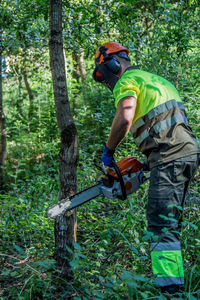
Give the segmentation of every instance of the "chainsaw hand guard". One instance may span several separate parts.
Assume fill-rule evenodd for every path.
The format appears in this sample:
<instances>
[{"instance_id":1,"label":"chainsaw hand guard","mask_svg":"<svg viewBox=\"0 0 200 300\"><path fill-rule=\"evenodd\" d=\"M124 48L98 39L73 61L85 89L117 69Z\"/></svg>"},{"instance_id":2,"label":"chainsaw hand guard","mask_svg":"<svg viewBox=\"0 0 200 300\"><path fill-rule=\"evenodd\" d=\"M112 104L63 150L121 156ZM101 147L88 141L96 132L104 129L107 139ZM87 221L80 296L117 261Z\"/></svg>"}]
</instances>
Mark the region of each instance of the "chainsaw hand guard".
<instances>
[{"instance_id":1,"label":"chainsaw hand guard","mask_svg":"<svg viewBox=\"0 0 200 300\"><path fill-rule=\"evenodd\" d=\"M120 183L122 196L122 200L126 200L127 196L126 189L124 183L124 181L122 175L118 166L113 159L112 164L114 169L118 177Z\"/></svg>"}]
</instances>

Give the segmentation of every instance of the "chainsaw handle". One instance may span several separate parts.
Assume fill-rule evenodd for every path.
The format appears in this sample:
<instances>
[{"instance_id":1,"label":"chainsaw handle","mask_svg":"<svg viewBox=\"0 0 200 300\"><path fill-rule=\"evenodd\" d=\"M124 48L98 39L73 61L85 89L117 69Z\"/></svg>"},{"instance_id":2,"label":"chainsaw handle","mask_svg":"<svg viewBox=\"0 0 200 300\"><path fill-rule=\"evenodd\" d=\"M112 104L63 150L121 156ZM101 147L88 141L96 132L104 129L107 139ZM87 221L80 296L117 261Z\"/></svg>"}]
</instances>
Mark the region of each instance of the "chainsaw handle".
<instances>
[{"instance_id":1,"label":"chainsaw handle","mask_svg":"<svg viewBox=\"0 0 200 300\"><path fill-rule=\"evenodd\" d=\"M114 160L113 158L112 165L118 177L120 183L122 194L122 200L126 200L127 196L127 195L125 187L123 178L119 168Z\"/></svg>"},{"instance_id":2,"label":"chainsaw handle","mask_svg":"<svg viewBox=\"0 0 200 300\"><path fill-rule=\"evenodd\" d=\"M105 175L107 175L107 172L105 166L101 160L97 160L96 157L93 161L95 167Z\"/></svg>"}]
</instances>

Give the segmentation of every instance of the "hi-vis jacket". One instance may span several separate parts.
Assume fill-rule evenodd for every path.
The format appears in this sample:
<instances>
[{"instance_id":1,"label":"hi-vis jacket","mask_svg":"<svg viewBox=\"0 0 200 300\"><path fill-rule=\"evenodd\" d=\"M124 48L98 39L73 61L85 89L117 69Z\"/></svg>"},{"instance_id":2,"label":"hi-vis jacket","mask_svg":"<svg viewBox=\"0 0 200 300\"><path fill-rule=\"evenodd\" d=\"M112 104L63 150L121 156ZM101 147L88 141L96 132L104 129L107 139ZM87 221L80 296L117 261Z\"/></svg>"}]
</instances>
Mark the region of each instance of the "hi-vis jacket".
<instances>
[{"instance_id":1,"label":"hi-vis jacket","mask_svg":"<svg viewBox=\"0 0 200 300\"><path fill-rule=\"evenodd\" d=\"M192 131L188 123L184 106L176 89L170 82L163 78L154 74L130 67L125 72L115 85L113 92L116 107L121 99L128 96L134 96L137 100L136 110L131 129L136 144L141 152L147 156L150 168L163 163L194 154L199 153L198 144Z\"/></svg>"}]
</instances>

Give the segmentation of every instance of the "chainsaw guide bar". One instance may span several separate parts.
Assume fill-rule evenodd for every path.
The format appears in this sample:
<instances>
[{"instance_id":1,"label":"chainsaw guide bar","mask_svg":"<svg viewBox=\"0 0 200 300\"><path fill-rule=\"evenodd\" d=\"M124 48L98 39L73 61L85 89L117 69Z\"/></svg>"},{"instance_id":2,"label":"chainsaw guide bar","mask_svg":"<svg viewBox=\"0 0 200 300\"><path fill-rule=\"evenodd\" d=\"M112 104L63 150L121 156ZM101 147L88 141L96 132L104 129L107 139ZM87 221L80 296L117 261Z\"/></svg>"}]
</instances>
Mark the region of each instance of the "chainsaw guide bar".
<instances>
[{"instance_id":1,"label":"chainsaw guide bar","mask_svg":"<svg viewBox=\"0 0 200 300\"><path fill-rule=\"evenodd\" d=\"M64 199L60 201L56 204L51 207L47 210L47 216L50 218L55 218L58 216L60 216L66 212L83 204L84 203L88 202L90 200L95 198L101 194L102 194L101 190L102 182L100 182L100 183L96 185L82 191L78 193L71 197Z\"/></svg>"},{"instance_id":2,"label":"chainsaw guide bar","mask_svg":"<svg viewBox=\"0 0 200 300\"><path fill-rule=\"evenodd\" d=\"M142 183L144 183L148 178L145 177L143 170L144 165L137 160L133 157L126 157L117 163L113 162L113 168L106 169L106 176L104 170L104 175L101 179L97 184L86 189L68 198L62 200L48 209L47 212L47 216L50 218L55 218L62 215L67 212L95 198L100 195L110 199L114 199L117 198L121 200L125 200L129 194L131 194L137 191Z\"/></svg>"}]
</instances>

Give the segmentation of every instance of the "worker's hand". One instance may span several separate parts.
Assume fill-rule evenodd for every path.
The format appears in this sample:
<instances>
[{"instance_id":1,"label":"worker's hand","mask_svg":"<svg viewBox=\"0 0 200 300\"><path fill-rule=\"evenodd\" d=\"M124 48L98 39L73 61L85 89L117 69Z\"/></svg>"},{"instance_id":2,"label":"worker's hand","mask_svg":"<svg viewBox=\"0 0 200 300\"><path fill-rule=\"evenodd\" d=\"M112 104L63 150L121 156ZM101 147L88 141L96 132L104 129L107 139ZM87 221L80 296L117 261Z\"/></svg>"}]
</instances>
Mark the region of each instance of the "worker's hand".
<instances>
[{"instance_id":1,"label":"worker's hand","mask_svg":"<svg viewBox=\"0 0 200 300\"><path fill-rule=\"evenodd\" d=\"M101 158L101 160L104 164L105 165L111 167L112 165L112 161L114 160L113 156L115 151L113 150L111 150L105 146L104 145L104 149L103 154Z\"/></svg>"}]
</instances>

